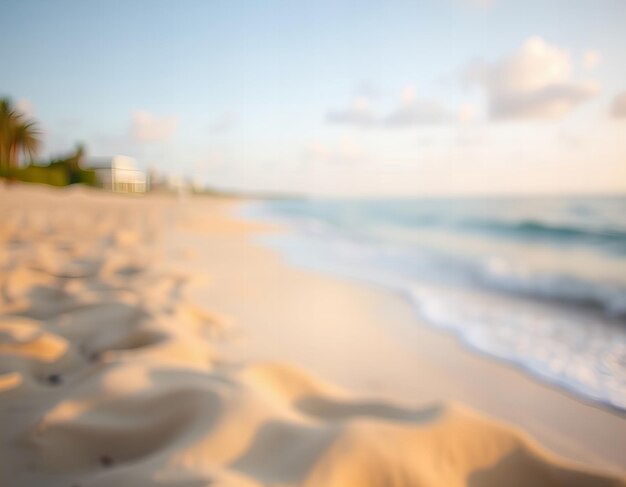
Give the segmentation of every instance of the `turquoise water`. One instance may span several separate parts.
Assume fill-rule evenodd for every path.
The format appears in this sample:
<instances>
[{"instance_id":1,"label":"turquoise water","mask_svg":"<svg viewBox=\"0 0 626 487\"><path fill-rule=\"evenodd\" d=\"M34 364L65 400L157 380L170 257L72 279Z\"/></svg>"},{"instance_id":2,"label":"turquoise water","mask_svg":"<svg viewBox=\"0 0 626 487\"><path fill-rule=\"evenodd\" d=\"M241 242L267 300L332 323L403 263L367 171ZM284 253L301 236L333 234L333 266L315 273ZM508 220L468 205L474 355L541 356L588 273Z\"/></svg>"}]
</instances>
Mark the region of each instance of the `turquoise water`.
<instances>
[{"instance_id":1,"label":"turquoise water","mask_svg":"<svg viewBox=\"0 0 626 487\"><path fill-rule=\"evenodd\" d=\"M468 346L482 353L517 364L535 376L565 388L588 399L626 411L626 197L606 198L453 199L357 200L288 200L264 202L249 206L245 211L249 216L278 220L292 227L292 234L263 237L264 242L278 249L296 264L375 283L402 293L412 301L421 320L455 334Z\"/></svg>"}]
</instances>

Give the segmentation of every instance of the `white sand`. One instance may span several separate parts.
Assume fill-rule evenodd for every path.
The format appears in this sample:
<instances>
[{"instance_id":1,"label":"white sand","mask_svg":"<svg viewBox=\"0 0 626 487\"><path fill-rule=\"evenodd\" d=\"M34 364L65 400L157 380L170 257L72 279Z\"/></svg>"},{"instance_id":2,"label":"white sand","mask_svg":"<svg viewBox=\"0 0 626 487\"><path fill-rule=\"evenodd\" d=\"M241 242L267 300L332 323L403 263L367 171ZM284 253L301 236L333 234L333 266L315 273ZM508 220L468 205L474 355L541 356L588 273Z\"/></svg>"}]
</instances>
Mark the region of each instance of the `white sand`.
<instances>
[{"instance_id":1,"label":"white sand","mask_svg":"<svg viewBox=\"0 0 626 487\"><path fill-rule=\"evenodd\" d=\"M626 485L625 480L598 473L601 466L617 472L624 454L624 418L586 405L526 378L523 374L463 351L448 337L415 325L406 302L382 292L286 266L276 254L249 242L256 225L227 217L228 203L201 198L182 205L167 198L126 198L82 190L57 190L23 187L0 190L0 430L0 485L23 486L265 485L360 486ZM519 429L481 415L450 400L460 401L521 426L555 452L590 465L584 468L549 452ZM342 385L324 383L319 375Z\"/></svg>"}]
</instances>

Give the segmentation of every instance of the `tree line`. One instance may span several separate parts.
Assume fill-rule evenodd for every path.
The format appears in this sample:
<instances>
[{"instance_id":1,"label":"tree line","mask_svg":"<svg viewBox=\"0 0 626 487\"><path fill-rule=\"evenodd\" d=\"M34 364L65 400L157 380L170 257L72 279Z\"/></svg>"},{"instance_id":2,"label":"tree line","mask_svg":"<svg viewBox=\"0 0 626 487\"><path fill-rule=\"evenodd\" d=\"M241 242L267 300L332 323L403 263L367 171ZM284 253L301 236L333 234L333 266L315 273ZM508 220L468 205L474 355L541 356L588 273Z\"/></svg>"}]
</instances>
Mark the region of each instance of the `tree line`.
<instances>
[{"instance_id":1,"label":"tree line","mask_svg":"<svg viewBox=\"0 0 626 487\"><path fill-rule=\"evenodd\" d=\"M41 140L42 134L37 121L29 118L17 109L9 98L1 98L0 103L0 177L10 181L14 180L63 186L78 183L96 185L96 176L94 171L86 170L81 167L84 161L85 149L83 145L79 144L73 153L68 156L51 160L46 163L37 163L35 159L41 148L42 144Z\"/></svg>"}]
</instances>

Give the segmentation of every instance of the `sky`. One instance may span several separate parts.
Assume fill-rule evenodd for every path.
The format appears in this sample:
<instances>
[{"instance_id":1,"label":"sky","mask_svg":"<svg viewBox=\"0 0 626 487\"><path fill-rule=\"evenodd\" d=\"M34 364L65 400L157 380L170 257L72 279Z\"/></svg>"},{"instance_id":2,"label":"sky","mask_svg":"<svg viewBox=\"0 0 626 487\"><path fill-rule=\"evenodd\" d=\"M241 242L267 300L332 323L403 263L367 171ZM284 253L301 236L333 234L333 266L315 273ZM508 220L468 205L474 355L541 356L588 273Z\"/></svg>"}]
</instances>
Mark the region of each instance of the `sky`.
<instances>
[{"instance_id":1,"label":"sky","mask_svg":"<svg viewBox=\"0 0 626 487\"><path fill-rule=\"evenodd\" d=\"M301 193L319 195L405 195L547 193L626 193L626 0L558 0L308 1L66 1L3 0L0 39L0 96L11 96L19 109L38 120L44 133L42 159L70 153L77 142L84 143L90 156L125 154L136 158L140 166L187 177L214 187L260 192Z\"/></svg>"}]
</instances>

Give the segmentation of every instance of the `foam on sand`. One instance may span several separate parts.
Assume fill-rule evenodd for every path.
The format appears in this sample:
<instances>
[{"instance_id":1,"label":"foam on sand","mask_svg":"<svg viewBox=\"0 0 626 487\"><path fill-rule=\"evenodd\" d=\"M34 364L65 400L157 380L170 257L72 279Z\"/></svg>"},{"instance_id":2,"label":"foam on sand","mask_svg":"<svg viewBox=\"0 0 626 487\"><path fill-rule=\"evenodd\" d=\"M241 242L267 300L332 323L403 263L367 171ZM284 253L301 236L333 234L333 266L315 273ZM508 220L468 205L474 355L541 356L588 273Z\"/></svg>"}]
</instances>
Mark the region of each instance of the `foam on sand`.
<instances>
[{"instance_id":1,"label":"foam on sand","mask_svg":"<svg viewBox=\"0 0 626 487\"><path fill-rule=\"evenodd\" d=\"M127 199L76 191L72 194L21 188L0 193L0 243L0 409L2 440L0 447L0 484L20 486L200 485L409 486L487 486L626 485L624 480L577 468L549 454L520 431L477 414L460 405L443 403L417 409L389 401L363 398L326 383L296 366L275 363L233 364L216 354L212 341L224 336L227 321L217 313L200 309L188 300L186 290L193 278L160 265L159 250L155 242L166 215L171 215L173 202Z\"/></svg>"}]
</instances>

